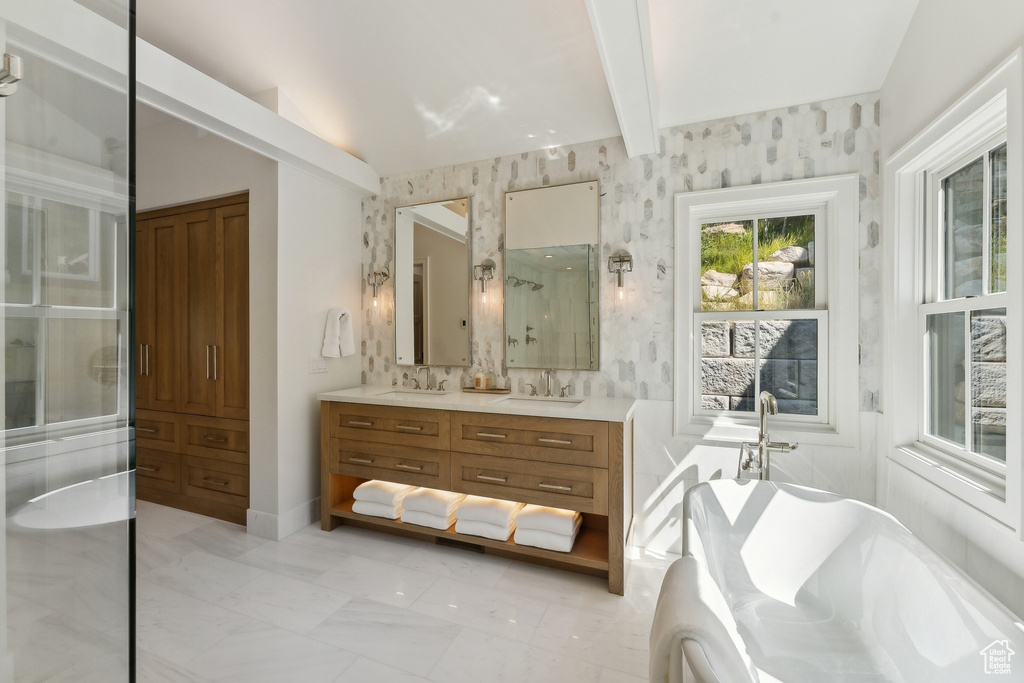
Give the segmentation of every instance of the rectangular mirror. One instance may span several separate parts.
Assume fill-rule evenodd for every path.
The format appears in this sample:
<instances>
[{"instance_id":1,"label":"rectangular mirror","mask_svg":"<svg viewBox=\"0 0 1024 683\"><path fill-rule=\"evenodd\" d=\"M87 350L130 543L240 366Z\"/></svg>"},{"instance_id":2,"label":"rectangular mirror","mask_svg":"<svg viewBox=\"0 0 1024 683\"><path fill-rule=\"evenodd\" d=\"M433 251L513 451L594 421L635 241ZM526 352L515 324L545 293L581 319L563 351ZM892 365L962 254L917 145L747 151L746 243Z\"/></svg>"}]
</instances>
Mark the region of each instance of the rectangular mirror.
<instances>
[{"instance_id":1,"label":"rectangular mirror","mask_svg":"<svg viewBox=\"0 0 1024 683\"><path fill-rule=\"evenodd\" d=\"M471 366L470 298L471 294L470 197L404 207L396 209L395 232L395 301L396 365Z\"/></svg>"},{"instance_id":2,"label":"rectangular mirror","mask_svg":"<svg viewBox=\"0 0 1024 683\"><path fill-rule=\"evenodd\" d=\"M597 370L599 366L599 217L599 182L589 182L505 193L505 343L506 365L511 368L529 368Z\"/></svg>"}]
</instances>

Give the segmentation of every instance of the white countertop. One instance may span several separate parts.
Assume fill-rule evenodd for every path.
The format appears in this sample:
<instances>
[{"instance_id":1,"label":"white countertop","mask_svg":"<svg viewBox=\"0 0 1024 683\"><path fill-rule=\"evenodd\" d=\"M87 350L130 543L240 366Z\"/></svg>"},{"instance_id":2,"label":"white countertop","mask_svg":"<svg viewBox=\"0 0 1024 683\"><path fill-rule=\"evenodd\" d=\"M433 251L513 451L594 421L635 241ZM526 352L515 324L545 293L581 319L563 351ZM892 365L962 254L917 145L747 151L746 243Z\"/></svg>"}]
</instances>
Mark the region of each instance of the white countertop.
<instances>
[{"instance_id":1,"label":"white countertop","mask_svg":"<svg viewBox=\"0 0 1024 683\"><path fill-rule=\"evenodd\" d=\"M365 386L318 394L319 401L329 401L472 412L564 418L613 422L625 422L631 418L635 405L635 399L629 398L573 397L569 399L545 399L541 397L528 397L524 394L488 394L464 392L460 390L442 392L434 391L415 391L403 388L379 385Z\"/></svg>"}]
</instances>

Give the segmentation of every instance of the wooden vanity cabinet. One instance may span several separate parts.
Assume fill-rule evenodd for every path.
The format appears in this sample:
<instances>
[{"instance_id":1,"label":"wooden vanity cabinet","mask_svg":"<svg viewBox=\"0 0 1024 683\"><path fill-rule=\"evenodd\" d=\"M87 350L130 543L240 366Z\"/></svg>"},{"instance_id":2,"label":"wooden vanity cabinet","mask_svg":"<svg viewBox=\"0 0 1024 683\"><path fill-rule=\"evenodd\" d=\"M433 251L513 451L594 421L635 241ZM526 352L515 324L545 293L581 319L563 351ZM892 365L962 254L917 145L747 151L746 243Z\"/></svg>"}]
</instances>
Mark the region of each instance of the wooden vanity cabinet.
<instances>
[{"instance_id":1,"label":"wooden vanity cabinet","mask_svg":"<svg viewBox=\"0 0 1024 683\"><path fill-rule=\"evenodd\" d=\"M632 422L611 422L397 407L325 401L321 403L322 429L322 528L328 531L343 523L432 540L471 546L486 552L608 577L610 593L623 594L626 565L623 551L631 522ZM580 511L585 520L571 552L563 553L454 533L454 527L443 531L352 513L354 487L371 478Z\"/></svg>"}]
</instances>

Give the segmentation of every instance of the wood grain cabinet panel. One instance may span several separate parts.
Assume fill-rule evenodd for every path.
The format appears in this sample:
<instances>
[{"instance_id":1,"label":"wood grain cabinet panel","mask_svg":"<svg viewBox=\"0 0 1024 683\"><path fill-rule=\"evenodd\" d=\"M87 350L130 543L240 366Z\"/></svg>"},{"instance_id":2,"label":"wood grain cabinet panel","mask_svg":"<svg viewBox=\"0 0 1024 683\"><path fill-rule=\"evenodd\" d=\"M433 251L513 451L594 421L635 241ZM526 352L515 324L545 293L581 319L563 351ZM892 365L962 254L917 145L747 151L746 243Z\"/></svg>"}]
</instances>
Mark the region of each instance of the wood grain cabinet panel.
<instances>
[{"instance_id":1,"label":"wood grain cabinet panel","mask_svg":"<svg viewBox=\"0 0 1024 683\"><path fill-rule=\"evenodd\" d=\"M156 450L179 452L182 446L180 414L171 412L138 410L136 414L136 443L140 447Z\"/></svg>"},{"instance_id":2,"label":"wood grain cabinet panel","mask_svg":"<svg viewBox=\"0 0 1024 683\"><path fill-rule=\"evenodd\" d=\"M177 453L181 456L180 493L144 485L139 497L244 524L246 515L237 508L248 506L249 331L248 308L248 193L138 214L136 224L136 318L137 354L136 437L140 447ZM230 464L230 491L191 476L187 456ZM138 467L140 481L148 476Z\"/></svg>"},{"instance_id":3,"label":"wood grain cabinet panel","mask_svg":"<svg viewBox=\"0 0 1024 683\"><path fill-rule=\"evenodd\" d=\"M150 449L139 447L136 451L136 480L137 492L149 488L172 493L181 493L181 463L179 454L171 452Z\"/></svg>"},{"instance_id":4,"label":"wood grain cabinet panel","mask_svg":"<svg viewBox=\"0 0 1024 683\"><path fill-rule=\"evenodd\" d=\"M608 434L608 423L580 420L506 415L483 413L453 412L452 417L452 450L469 453L506 456L529 460L608 468L607 450Z\"/></svg>"}]
</instances>

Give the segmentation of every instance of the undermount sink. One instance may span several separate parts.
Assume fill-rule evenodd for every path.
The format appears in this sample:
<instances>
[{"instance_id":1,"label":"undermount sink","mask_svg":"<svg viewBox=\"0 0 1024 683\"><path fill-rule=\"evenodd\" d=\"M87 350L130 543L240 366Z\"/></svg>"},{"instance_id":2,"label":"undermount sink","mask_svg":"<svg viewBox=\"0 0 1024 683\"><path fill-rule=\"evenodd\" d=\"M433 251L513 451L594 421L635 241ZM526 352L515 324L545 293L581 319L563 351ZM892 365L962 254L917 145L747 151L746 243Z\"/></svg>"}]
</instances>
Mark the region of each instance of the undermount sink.
<instances>
[{"instance_id":1,"label":"undermount sink","mask_svg":"<svg viewBox=\"0 0 1024 683\"><path fill-rule=\"evenodd\" d=\"M511 406L518 406L522 407L534 405L538 402L547 402L559 404L568 408L582 403L584 399L538 396L517 396L515 397L507 397L499 399L493 402L495 404L501 404Z\"/></svg>"},{"instance_id":2,"label":"undermount sink","mask_svg":"<svg viewBox=\"0 0 1024 683\"><path fill-rule=\"evenodd\" d=\"M388 391L372 395L376 398L405 399L432 398L439 398L447 396L454 392L448 391L424 390L396 388Z\"/></svg>"}]
</instances>

